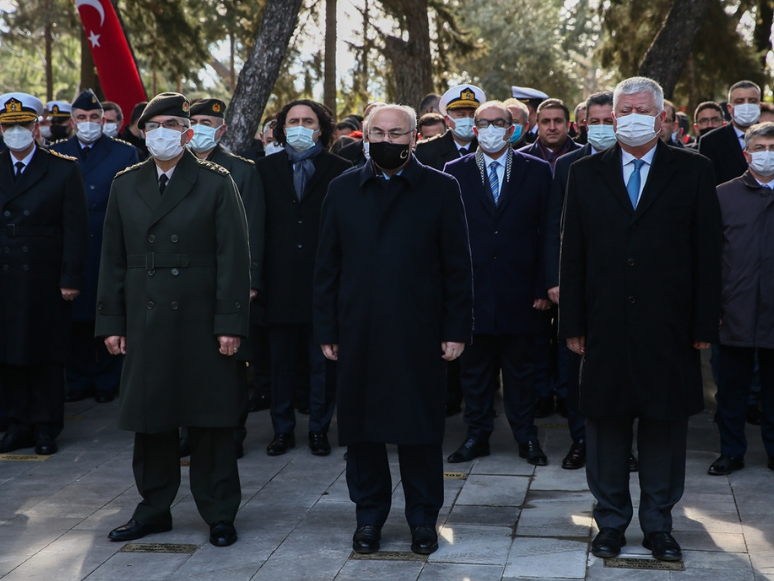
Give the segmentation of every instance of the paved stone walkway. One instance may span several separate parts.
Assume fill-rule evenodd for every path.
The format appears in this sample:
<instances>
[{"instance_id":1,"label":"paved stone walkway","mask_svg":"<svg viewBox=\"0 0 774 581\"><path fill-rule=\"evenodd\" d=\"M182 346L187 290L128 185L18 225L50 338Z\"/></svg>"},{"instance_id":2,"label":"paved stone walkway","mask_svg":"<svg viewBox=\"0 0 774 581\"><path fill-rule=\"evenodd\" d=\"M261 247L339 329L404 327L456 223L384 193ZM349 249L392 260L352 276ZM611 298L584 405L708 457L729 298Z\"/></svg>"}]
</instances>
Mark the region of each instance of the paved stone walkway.
<instances>
[{"instance_id":1,"label":"paved stone walkway","mask_svg":"<svg viewBox=\"0 0 774 581\"><path fill-rule=\"evenodd\" d=\"M59 440L60 453L41 461L0 460L0 578L8 581L57 580L121 581L182 580L223 581L501 581L521 579L658 581L662 580L743 581L774 580L774 471L768 470L758 430L748 425L750 444L745 469L726 477L709 477L705 470L718 454L716 431L707 412L691 419L686 494L674 513L674 533L684 550L684 572L633 568L658 565L643 548L636 517L628 532L622 570L589 554L589 543L595 532L591 517L593 502L582 471L563 471L559 465L571 442L562 419L556 415L543 421L539 436L549 459L549 466L536 469L519 458L502 413L498 416L491 456L465 464L446 465L446 501L440 517L440 549L425 559L409 552L410 535L402 514L402 496L395 454L393 450L394 509L383 531L382 551L368 558L351 553L351 538L355 523L353 506L347 496L342 448L326 458L313 457L304 445L281 457L267 457L264 449L272 434L267 411L250 414L245 457L239 461L244 503L236 521L240 540L229 548L215 548L208 543L208 529L198 515L185 478L173 510L174 530L126 545L107 541L108 531L128 520L138 499L131 474L132 435L115 429L117 404L68 403L66 428ZM453 452L466 432L460 414L448 420L445 454ZM151 549L144 543L166 543L165 552L130 552ZM638 498L637 478L632 478L633 498ZM306 435L300 426L296 436Z\"/></svg>"}]
</instances>

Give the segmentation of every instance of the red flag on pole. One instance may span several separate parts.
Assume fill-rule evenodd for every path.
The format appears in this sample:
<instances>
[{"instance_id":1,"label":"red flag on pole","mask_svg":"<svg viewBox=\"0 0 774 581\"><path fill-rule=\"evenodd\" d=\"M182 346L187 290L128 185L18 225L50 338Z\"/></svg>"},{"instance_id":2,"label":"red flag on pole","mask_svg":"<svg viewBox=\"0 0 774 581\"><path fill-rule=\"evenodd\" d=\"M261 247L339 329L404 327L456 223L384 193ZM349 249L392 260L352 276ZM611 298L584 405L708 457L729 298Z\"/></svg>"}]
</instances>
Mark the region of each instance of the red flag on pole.
<instances>
[{"instance_id":1,"label":"red flag on pole","mask_svg":"<svg viewBox=\"0 0 774 581\"><path fill-rule=\"evenodd\" d=\"M128 122L130 113L136 104L147 99L134 59L115 11L110 0L74 0L82 21L103 91L107 100L115 102L120 106L125 115L124 120Z\"/></svg>"}]
</instances>

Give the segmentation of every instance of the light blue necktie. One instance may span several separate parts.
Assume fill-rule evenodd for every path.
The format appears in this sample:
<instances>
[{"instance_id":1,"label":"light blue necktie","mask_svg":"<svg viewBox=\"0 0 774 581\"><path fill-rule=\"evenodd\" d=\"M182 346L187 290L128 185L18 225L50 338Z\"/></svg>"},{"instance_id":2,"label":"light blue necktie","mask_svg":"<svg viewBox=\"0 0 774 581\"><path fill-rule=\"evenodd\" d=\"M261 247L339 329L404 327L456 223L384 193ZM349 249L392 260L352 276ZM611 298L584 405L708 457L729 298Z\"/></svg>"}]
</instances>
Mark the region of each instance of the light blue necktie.
<instances>
[{"instance_id":1,"label":"light blue necktie","mask_svg":"<svg viewBox=\"0 0 774 581\"><path fill-rule=\"evenodd\" d=\"M495 206L497 206L499 201L499 180L497 174L497 169L500 165L497 161L493 161L490 165L489 170L489 179L490 187L492 191Z\"/></svg>"},{"instance_id":2,"label":"light blue necktie","mask_svg":"<svg viewBox=\"0 0 774 581\"><path fill-rule=\"evenodd\" d=\"M633 160L634 166L634 170L632 173L626 186L632 206L636 209L640 191L641 179L640 171L645 162L639 159Z\"/></svg>"}]
</instances>

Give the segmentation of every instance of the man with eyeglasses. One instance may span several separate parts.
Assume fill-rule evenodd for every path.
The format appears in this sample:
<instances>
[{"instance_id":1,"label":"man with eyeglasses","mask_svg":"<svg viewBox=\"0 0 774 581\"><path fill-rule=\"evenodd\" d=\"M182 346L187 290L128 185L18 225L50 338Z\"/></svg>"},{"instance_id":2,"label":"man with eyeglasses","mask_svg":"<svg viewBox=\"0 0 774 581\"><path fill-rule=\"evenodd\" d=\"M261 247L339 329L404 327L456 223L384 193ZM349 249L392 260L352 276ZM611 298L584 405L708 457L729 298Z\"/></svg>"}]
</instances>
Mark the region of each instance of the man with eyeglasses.
<instances>
[{"instance_id":1,"label":"man with eyeglasses","mask_svg":"<svg viewBox=\"0 0 774 581\"><path fill-rule=\"evenodd\" d=\"M722 108L719 104L713 101L706 101L699 104L694 113L693 120L694 118L693 128L695 140L685 146L691 149L698 150L698 145L702 136L713 130L726 124Z\"/></svg>"},{"instance_id":2,"label":"man with eyeglasses","mask_svg":"<svg viewBox=\"0 0 774 581\"><path fill-rule=\"evenodd\" d=\"M43 149L35 143L39 134L38 119L43 111L43 104L32 95L15 92L0 96L0 132L7 150L0 154L0 330L0 388L9 425L0 443L0 454L34 446L36 454L49 455L57 451L56 438L64 427L64 366L70 340L71 303L83 288L87 257L89 232L87 203L80 171L76 159Z\"/></svg>"},{"instance_id":3,"label":"man with eyeglasses","mask_svg":"<svg viewBox=\"0 0 774 581\"><path fill-rule=\"evenodd\" d=\"M475 130L479 146L475 154L447 164L444 170L459 181L467 217L474 268L474 332L472 344L467 347L461 358L461 382L465 402L464 419L468 430L464 442L447 460L452 463L467 462L490 453L489 440L493 430L495 377L502 366L504 409L521 457L532 465L545 466L547 461L538 441L537 428L534 424L535 386L533 349L534 337L543 327L542 315L550 306L544 282L541 235L551 183L551 168L546 162L510 149L510 137L514 129L512 114L503 102L491 101L481 105L475 112Z\"/></svg>"},{"instance_id":4,"label":"man with eyeglasses","mask_svg":"<svg viewBox=\"0 0 774 581\"><path fill-rule=\"evenodd\" d=\"M189 101L179 93L162 93L149 102L137 123L144 134L151 158L118 174L112 184L105 222L98 290L96 335L102 337L111 354L125 354L120 393L118 428L135 432L133 467L138 491L142 497L129 522L109 532L111 541L127 541L172 529L171 505L180 485L179 427L188 427L191 451L191 491L200 514L210 527L210 543L224 547L238 540L234 523L241 496L233 429L238 425L239 395L236 353L249 328L250 262L246 216L235 184L226 168L197 158L185 148L192 138Z\"/></svg>"},{"instance_id":5,"label":"man with eyeglasses","mask_svg":"<svg viewBox=\"0 0 774 581\"><path fill-rule=\"evenodd\" d=\"M314 282L314 337L328 359L337 361L338 381L337 392L339 443L348 446L346 474L350 497L356 506L357 527L353 537L353 549L359 553L373 553L380 548L381 529L387 518L393 493L386 444L396 444L405 499L405 515L411 531L413 553L430 554L439 547L435 527L444 496L442 447L445 421L445 363L459 357L471 337L472 317L471 261L464 212L457 181L418 162L412 152L416 138L416 116L413 108L391 104L377 108L364 120L371 161L332 180L323 208Z\"/></svg>"}]
</instances>

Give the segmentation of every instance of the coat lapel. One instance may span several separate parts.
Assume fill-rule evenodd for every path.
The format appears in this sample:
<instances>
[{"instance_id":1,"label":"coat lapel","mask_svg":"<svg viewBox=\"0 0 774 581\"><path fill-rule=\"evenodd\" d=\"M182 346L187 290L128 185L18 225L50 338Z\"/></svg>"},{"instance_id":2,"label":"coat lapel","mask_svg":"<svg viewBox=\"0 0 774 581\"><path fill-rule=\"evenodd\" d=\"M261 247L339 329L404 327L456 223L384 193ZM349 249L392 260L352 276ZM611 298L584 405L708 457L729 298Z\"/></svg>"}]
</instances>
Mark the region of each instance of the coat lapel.
<instances>
[{"instance_id":1,"label":"coat lapel","mask_svg":"<svg viewBox=\"0 0 774 581\"><path fill-rule=\"evenodd\" d=\"M13 164L15 160L11 159L11 152L7 150L0 154L0 202L3 204L12 197L15 184L13 180Z\"/></svg>"},{"instance_id":2,"label":"coat lapel","mask_svg":"<svg viewBox=\"0 0 774 581\"><path fill-rule=\"evenodd\" d=\"M144 163L143 167L139 170L140 174L137 181L137 191L139 196L152 211L155 211L161 200L161 195L158 188L158 179L156 165L151 156Z\"/></svg>"},{"instance_id":3,"label":"coat lapel","mask_svg":"<svg viewBox=\"0 0 774 581\"><path fill-rule=\"evenodd\" d=\"M623 179L623 170L621 164L621 152L620 145L616 144L601 155L602 166L600 170L605 181L613 195L617 200L630 215L634 215L634 210Z\"/></svg>"},{"instance_id":4,"label":"coat lapel","mask_svg":"<svg viewBox=\"0 0 774 581\"><path fill-rule=\"evenodd\" d=\"M190 151L186 150L177 165L164 193L154 211L149 227L157 222L179 204L191 190L198 176L198 161ZM155 193L159 196L158 183L156 180L155 187Z\"/></svg>"},{"instance_id":5,"label":"coat lapel","mask_svg":"<svg viewBox=\"0 0 774 581\"><path fill-rule=\"evenodd\" d=\"M273 158L275 170L282 182L284 191L289 192L295 199L295 188L293 182L293 171L292 164L286 151L284 150L270 156Z\"/></svg>"},{"instance_id":6,"label":"coat lapel","mask_svg":"<svg viewBox=\"0 0 774 581\"><path fill-rule=\"evenodd\" d=\"M10 159L6 158L7 163L3 163L2 186L5 190L6 194L6 201L10 200L22 194L33 186L44 177L47 171L49 161L47 152L36 145L36 150L29 165L24 171L18 181L14 183L12 166L17 160L8 152L2 155L8 155Z\"/></svg>"},{"instance_id":7,"label":"coat lapel","mask_svg":"<svg viewBox=\"0 0 774 581\"><path fill-rule=\"evenodd\" d=\"M302 204L307 199L308 195L317 185L328 172L331 166L329 165L325 152L321 152L314 160L315 171L305 186L303 195L301 200ZM292 190L295 194L294 186L291 185Z\"/></svg>"},{"instance_id":8,"label":"coat lapel","mask_svg":"<svg viewBox=\"0 0 774 581\"><path fill-rule=\"evenodd\" d=\"M526 177L526 162L523 157L516 155L510 148L508 153L511 157L511 170L509 178L506 170L505 179L500 192L500 202L498 206L498 212L502 212L512 199L516 197L517 193L521 187L523 182Z\"/></svg>"},{"instance_id":9,"label":"coat lapel","mask_svg":"<svg viewBox=\"0 0 774 581\"><path fill-rule=\"evenodd\" d=\"M678 164L674 163L674 155L669 146L658 140L656 150L652 165L648 173L648 177L636 210L636 215L642 215L650 206L668 184L677 170Z\"/></svg>"},{"instance_id":10,"label":"coat lapel","mask_svg":"<svg viewBox=\"0 0 774 581\"><path fill-rule=\"evenodd\" d=\"M83 160L82 155L82 148L78 147L84 173L98 167L104 159L108 156L109 150L109 136L102 135L92 146L87 160Z\"/></svg>"}]
</instances>

